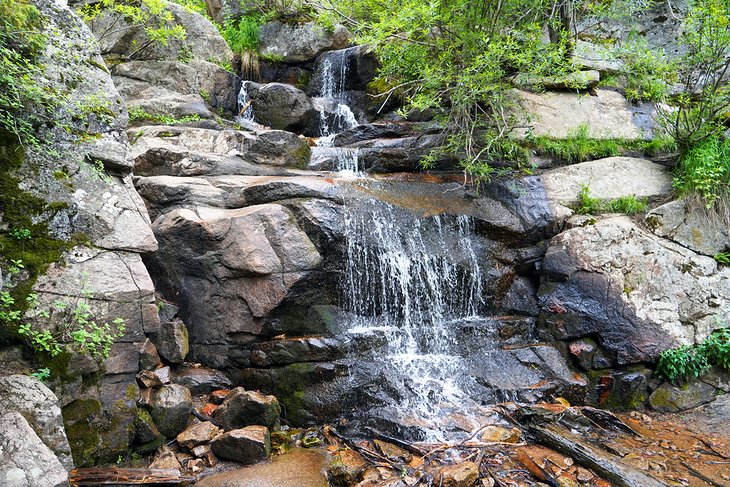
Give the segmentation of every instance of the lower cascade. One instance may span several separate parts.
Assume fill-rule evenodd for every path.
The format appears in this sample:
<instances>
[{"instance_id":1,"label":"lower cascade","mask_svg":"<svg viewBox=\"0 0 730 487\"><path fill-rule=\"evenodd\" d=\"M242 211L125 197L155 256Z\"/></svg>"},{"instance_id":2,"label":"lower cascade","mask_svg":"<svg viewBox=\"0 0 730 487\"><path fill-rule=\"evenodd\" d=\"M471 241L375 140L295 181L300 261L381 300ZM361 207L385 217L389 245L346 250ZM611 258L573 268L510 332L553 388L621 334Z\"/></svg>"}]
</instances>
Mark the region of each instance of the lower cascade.
<instances>
[{"instance_id":1,"label":"lower cascade","mask_svg":"<svg viewBox=\"0 0 730 487\"><path fill-rule=\"evenodd\" d=\"M347 332L353 336L377 335L384 345L371 352L371 362L368 373L385 380L377 394L396 421L413 425L425 439L436 440L442 438L451 413L467 414L469 379L463 379L464 360L459 355L459 325L478 318L484 304L482 296L484 277L478 259L479 245L474 236L473 220L467 216L440 215L420 217L408 210L371 198L350 198L345 207L345 230L347 258L344 292L345 309L351 314Z\"/></svg>"}]
</instances>

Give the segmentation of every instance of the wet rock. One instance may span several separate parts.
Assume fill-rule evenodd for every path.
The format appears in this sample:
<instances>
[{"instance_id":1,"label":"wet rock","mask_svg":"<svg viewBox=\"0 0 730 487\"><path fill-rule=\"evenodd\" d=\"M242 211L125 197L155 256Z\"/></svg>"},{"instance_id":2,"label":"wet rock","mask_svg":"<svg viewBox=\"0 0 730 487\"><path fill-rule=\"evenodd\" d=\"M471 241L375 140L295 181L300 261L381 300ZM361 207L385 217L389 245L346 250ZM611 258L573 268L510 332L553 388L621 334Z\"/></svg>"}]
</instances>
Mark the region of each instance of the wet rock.
<instances>
[{"instance_id":1,"label":"wet rock","mask_svg":"<svg viewBox=\"0 0 730 487\"><path fill-rule=\"evenodd\" d=\"M73 467L73 461L71 457L71 451L65 430L59 400L50 389L33 377L21 375L0 376L0 409L4 413L18 412L22 415L38 437L53 453L57 457L64 469L69 470ZM6 416L7 420L14 424L19 428L25 428L12 418Z\"/></svg>"},{"instance_id":2,"label":"wet rock","mask_svg":"<svg viewBox=\"0 0 730 487\"><path fill-rule=\"evenodd\" d=\"M631 410L643 407L648 401L650 392L652 372L648 369L637 369L639 370L619 371L612 372L608 375L604 375L599 378L597 383L598 395L598 405L612 410Z\"/></svg>"},{"instance_id":3,"label":"wet rock","mask_svg":"<svg viewBox=\"0 0 730 487\"><path fill-rule=\"evenodd\" d=\"M676 387L668 383L664 383L650 395L649 402L652 408L661 412L679 412L694 408L714 401L716 397L716 391L713 386L697 380L693 380L681 387Z\"/></svg>"},{"instance_id":4,"label":"wet rock","mask_svg":"<svg viewBox=\"0 0 730 487\"><path fill-rule=\"evenodd\" d=\"M218 405L222 404L225 399L231 391L227 389L222 389L214 391L209 395L209 399L211 403Z\"/></svg>"},{"instance_id":5,"label":"wet rock","mask_svg":"<svg viewBox=\"0 0 730 487\"><path fill-rule=\"evenodd\" d=\"M478 466L473 462L463 462L458 464L442 467L437 474L437 482L444 487L472 487L476 482L479 476Z\"/></svg>"},{"instance_id":6,"label":"wet rock","mask_svg":"<svg viewBox=\"0 0 730 487\"><path fill-rule=\"evenodd\" d=\"M210 444L212 452L219 457L239 462L247 465L259 462L265 460L269 457L271 448L270 443L269 430L263 426L248 426L241 429L236 429L219 435Z\"/></svg>"},{"instance_id":7,"label":"wet rock","mask_svg":"<svg viewBox=\"0 0 730 487\"><path fill-rule=\"evenodd\" d=\"M412 458L411 454L402 448L394 444L379 440L374 440L374 444L376 448L380 453L391 461L403 463L409 463Z\"/></svg>"},{"instance_id":8,"label":"wet rock","mask_svg":"<svg viewBox=\"0 0 730 487\"><path fill-rule=\"evenodd\" d=\"M222 431L219 428L209 421L206 421L192 425L177 435L176 440L178 444L190 450L197 446L210 442L210 441Z\"/></svg>"},{"instance_id":9,"label":"wet rock","mask_svg":"<svg viewBox=\"0 0 730 487\"><path fill-rule=\"evenodd\" d=\"M259 29L259 52L263 57L272 56L282 56L285 63L303 63L314 60L322 51L340 49L348 46L349 33L345 27L338 25L330 32L313 22L298 24L286 23L275 21L266 24Z\"/></svg>"},{"instance_id":10,"label":"wet rock","mask_svg":"<svg viewBox=\"0 0 730 487\"><path fill-rule=\"evenodd\" d=\"M707 210L701 205L693 205L685 200L675 200L652 210L646 215L646 223L654 234L673 241L698 253L710 256L730 249L730 229L720 221L720 217Z\"/></svg>"},{"instance_id":11,"label":"wet rock","mask_svg":"<svg viewBox=\"0 0 730 487\"><path fill-rule=\"evenodd\" d=\"M139 443L145 444L153 441L160 436L160 431L156 426L150 414L144 410L138 410L134 425L135 429L135 440Z\"/></svg>"},{"instance_id":12,"label":"wet rock","mask_svg":"<svg viewBox=\"0 0 730 487\"><path fill-rule=\"evenodd\" d=\"M208 403L201 409L201 413L204 415L211 417L214 413L219 407L219 405L217 404L212 403Z\"/></svg>"},{"instance_id":13,"label":"wet rock","mask_svg":"<svg viewBox=\"0 0 730 487\"><path fill-rule=\"evenodd\" d=\"M521 431L517 428L513 428L509 429L496 426L487 426L480 435L482 440L488 442L511 443L519 443L521 436Z\"/></svg>"},{"instance_id":14,"label":"wet rock","mask_svg":"<svg viewBox=\"0 0 730 487\"><path fill-rule=\"evenodd\" d=\"M170 382L169 375L170 371L168 366L154 371L142 371L137 376L137 380L140 386L146 388L158 388Z\"/></svg>"},{"instance_id":15,"label":"wet rock","mask_svg":"<svg viewBox=\"0 0 730 487\"><path fill-rule=\"evenodd\" d=\"M570 343L568 349L571 355L578 363L583 370L590 370L593 366L593 357L598 347L595 341L589 338L584 338Z\"/></svg>"},{"instance_id":16,"label":"wet rock","mask_svg":"<svg viewBox=\"0 0 730 487\"><path fill-rule=\"evenodd\" d=\"M178 368L174 373L172 380L174 383L182 385L189 389L193 395L206 394L214 390L231 387L232 384L225 374L217 370L200 367L196 368L190 367Z\"/></svg>"},{"instance_id":17,"label":"wet rock","mask_svg":"<svg viewBox=\"0 0 730 487\"><path fill-rule=\"evenodd\" d=\"M8 487L61 487L68 484L68 476L67 471L53 452L36 434L22 415L17 412L9 412L0 417L0 450L3 454L0 458L0 483Z\"/></svg>"},{"instance_id":18,"label":"wet rock","mask_svg":"<svg viewBox=\"0 0 730 487\"><path fill-rule=\"evenodd\" d=\"M260 425L271 427L278 425L281 408L276 397L264 395L257 391L246 391L242 387L238 387L229 394L221 405L214 413L213 418L221 422L225 430L237 429L250 425Z\"/></svg>"},{"instance_id":19,"label":"wet rock","mask_svg":"<svg viewBox=\"0 0 730 487\"><path fill-rule=\"evenodd\" d=\"M588 184L591 196L605 201L625 196L633 196L655 200L668 196L673 190L671 173L664 166L647 160L627 157L612 157L553 169L540 176L549 200L559 205L572 206L578 202L578 195L583 185Z\"/></svg>"},{"instance_id":20,"label":"wet rock","mask_svg":"<svg viewBox=\"0 0 730 487\"><path fill-rule=\"evenodd\" d=\"M201 445L203 444L191 448L191 452L195 457L200 458L204 458L210 453L211 453L210 447L207 445Z\"/></svg>"},{"instance_id":21,"label":"wet rock","mask_svg":"<svg viewBox=\"0 0 730 487\"><path fill-rule=\"evenodd\" d=\"M299 133L306 133L312 135L318 135L315 128L310 128L313 123L318 126L318 114L308 96L302 91L290 85L279 83L272 83L261 85L251 82L245 82L250 99L256 121L266 126L276 129Z\"/></svg>"},{"instance_id":22,"label":"wet rock","mask_svg":"<svg viewBox=\"0 0 730 487\"><path fill-rule=\"evenodd\" d=\"M730 270L719 268L714 260L697 254L639 228L628 217L608 217L597 221L595 225L571 229L552 239L543 263L544 281L539 290L539 301L545 317L544 329L560 340L597 336L602 350L620 365L655 361L660 352L679 343L693 343L703 340L713 329L717 314L726 315L730 298Z\"/></svg>"},{"instance_id":23,"label":"wet rock","mask_svg":"<svg viewBox=\"0 0 730 487\"><path fill-rule=\"evenodd\" d=\"M187 328L181 320L177 319L173 321L161 324L158 341L159 341L159 352L162 357L168 361L175 364L179 364L183 362L189 351L188 332Z\"/></svg>"},{"instance_id":24,"label":"wet rock","mask_svg":"<svg viewBox=\"0 0 730 487\"><path fill-rule=\"evenodd\" d=\"M185 429L189 421L193 406L192 397L189 390L179 385L174 384L170 385L165 385L156 391L152 399L152 405L151 414L155 422L162 434L169 438L172 438Z\"/></svg>"},{"instance_id":25,"label":"wet rock","mask_svg":"<svg viewBox=\"0 0 730 487\"><path fill-rule=\"evenodd\" d=\"M152 371L162 365L156 346L147 337L139 349L139 369L145 371Z\"/></svg>"},{"instance_id":26,"label":"wet rock","mask_svg":"<svg viewBox=\"0 0 730 487\"><path fill-rule=\"evenodd\" d=\"M152 463L150 464L150 468L155 469L172 469L181 470L182 466L178 460L175 454L165 445L156 456Z\"/></svg>"},{"instance_id":27,"label":"wet rock","mask_svg":"<svg viewBox=\"0 0 730 487\"><path fill-rule=\"evenodd\" d=\"M155 393L155 390L151 388L142 388L140 392L137 402L138 407L150 409L152 406L153 401L153 397Z\"/></svg>"},{"instance_id":28,"label":"wet rock","mask_svg":"<svg viewBox=\"0 0 730 487\"><path fill-rule=\"evenodd\" d=\"M347 449L338 451L326 467L326 472L329 482L336 487L347 487L356 484L362 477L367 465L364 459L357 453L351 450Z\"/></svg>"},{"instance_id":29,"label":"wet rock","mask_svg":"<svg viewBox=\"0 0 730 487\"><path fill-rule=\"evenodd\" d=\"M596 89L596 96L587 96L570 93L550 92L537 94L520 91L515 92L521 101L521 105L529 117L532 135L564 138L582 126L588 126L589 136L596 138L613 138L640 139L650 137L654 130L653 107L649 102L635 106L630 103L618 92L604 89Z\"/></svg>"},{"instance_id":30,"label":"wet rock","mask_svg":"<svg viewBox=\"0 0 730 487\"><path fill-rule=\"evenodd\" d=\"M342 351L340 346L335 340L322 337L306 337L269 341L254 345L251 351L251 361L254 366L261 367L290 364L302 362L317 362L328 361L340 358Z\"/></svg>"}]
</instances>

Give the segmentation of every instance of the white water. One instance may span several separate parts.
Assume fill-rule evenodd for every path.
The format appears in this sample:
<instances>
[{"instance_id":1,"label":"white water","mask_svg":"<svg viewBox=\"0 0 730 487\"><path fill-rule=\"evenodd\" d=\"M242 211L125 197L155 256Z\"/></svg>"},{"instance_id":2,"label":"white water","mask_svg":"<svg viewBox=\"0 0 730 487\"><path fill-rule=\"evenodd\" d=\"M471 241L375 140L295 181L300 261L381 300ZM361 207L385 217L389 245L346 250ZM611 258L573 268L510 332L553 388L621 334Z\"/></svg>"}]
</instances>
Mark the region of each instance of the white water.
<instances>
[{"instance_id":1,"label":"white water","mask_svg":"<svg viewBox=\"0 0 730 487\"><path fill-rule=\"evenodd\" d=\"M469 385L457 337L458 323L478 315L483 305L483 275L475 249L473 222L469 217L436 216L421 218L405 210L375 199L365 200L359 199L346 204L347 263L345 289L345 308L355 316L348 327L351 336L376 332L385 337L386 345L374 353L372 359L379 374L388 378L389 385L383 389L394 388L398 390L397 397L391 397L388 416L403 423L417 424L424 439L431 441L442 441L454 415L462 415L473 403L464 387Z\"/></svg>"},{"instance_id":2,"label":"white water","mask_svg":"<svg viewBox=\"0 0 730 487\"><path fill-rule=\"evenodd\" d=\"M248 86L248 82L244 81L239 92L237 102L238 100L239 113L236 118L236 122L244 126L248 126L254 123L254 113L252 105L250 103L250 98L247 91Z\"/></svg>"}]
</instances>

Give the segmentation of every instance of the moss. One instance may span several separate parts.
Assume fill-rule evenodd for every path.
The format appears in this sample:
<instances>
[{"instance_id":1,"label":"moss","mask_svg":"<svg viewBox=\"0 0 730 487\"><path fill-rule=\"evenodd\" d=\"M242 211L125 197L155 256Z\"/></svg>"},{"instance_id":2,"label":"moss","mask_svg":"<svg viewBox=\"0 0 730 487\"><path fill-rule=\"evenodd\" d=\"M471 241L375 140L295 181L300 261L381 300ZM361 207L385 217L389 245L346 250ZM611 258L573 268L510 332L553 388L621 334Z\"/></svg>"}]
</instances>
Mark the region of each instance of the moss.
<instances>
[{"instance_id":1,"label":"moss","mask_svg":"<svg viewBox=\"0 0 730 487\"><path fill-rule=\"evenodd\" d=\"M63 414L65 430L71 447L74 462L77 466L92 465L97 457L97 452L101 442L101 438L99 430L92 426L94 417L100 414L102 409L101 404L97 399L80 399L72 402L63 408Z\"/></svg>"},{"instance_id":2,"label":"moss","mask_svg":"<svg viewBox=\"0 0 730 487\"><path fill-rule=\"evenodd\" d=\"M305 169L308 167L311 157L311 149L308 144L302 144L299 149L294 152L294 166L299 169Z\"/></svg>"},{"instance_id":3,"label":"moss","mask_svg":"<svg viewBox=\"0 0 730 487\"><path fill-rule=\"evenodd\" d=\"M125 390L125 397L129 400L134 401L137 399L138 391L137 387L133 384L129 384L127 388Z\"/></svg>"},{"instance_id":4,"label":"moss","mask_svg":"<svg viewBox=\"0 0 730 487\"><path fill-rule=\"evenodd\" d=\"M151 453L155 451L163 445L165 444L166 439L164 435L159 435L157 438L149 442L138 445L135 448L138 452L143 453Z\"/></svg>"}]
</instances>

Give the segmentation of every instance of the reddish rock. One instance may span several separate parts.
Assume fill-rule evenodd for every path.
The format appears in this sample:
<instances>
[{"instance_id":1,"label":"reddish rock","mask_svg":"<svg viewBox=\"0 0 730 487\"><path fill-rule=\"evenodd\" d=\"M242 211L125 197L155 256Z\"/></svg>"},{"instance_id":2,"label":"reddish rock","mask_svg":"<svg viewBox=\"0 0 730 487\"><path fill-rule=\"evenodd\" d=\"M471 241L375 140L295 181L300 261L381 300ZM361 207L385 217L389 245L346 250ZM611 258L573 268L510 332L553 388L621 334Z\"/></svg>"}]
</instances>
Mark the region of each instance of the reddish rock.
<instances>
[{"instance_id":1,"label":"reddish rock","mask_svg":"<svg viewBox=\"0 0 730 487\"><path fill-rule=\"evenodd\" d=\"M473 487L479 476L478 466L473 462L463 462L458 464L446 466L440 469L437 475L437 485L444 487Z\"/></svg>"},{"instance_id":2,"label":"reddish rock","mask_svg":"<svg viewBox=\"0 0 730 487\"><path fill-rule=\"evenodd\" d=\"M232 390L226 389L220 389L210 393L209 401L214 404L218 405L222 404L226 397Z\"/></svg>"},{"instance_id":3,"label":"reddish rock","mask_svg":"<svg viewBox=\"0 0 730 487\"><path fill-rule=\"evenodd\" d=\"M208 416L212 416L214 412L218 409L219 406L213 403L208 403L202 408L201 413L204 415Z\"/></svg>"}]
</instances>

